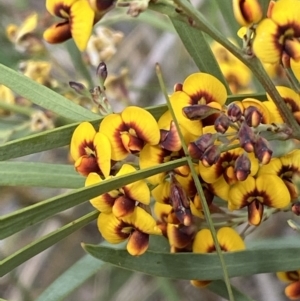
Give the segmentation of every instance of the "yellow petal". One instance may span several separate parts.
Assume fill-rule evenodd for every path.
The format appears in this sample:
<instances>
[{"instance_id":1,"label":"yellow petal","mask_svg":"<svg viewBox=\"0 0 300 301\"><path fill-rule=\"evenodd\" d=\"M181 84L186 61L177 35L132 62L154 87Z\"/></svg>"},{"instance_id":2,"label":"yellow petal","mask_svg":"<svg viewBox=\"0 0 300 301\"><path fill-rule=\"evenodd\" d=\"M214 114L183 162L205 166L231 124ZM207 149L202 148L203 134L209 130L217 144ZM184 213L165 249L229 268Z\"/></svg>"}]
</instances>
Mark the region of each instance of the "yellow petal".
<instances>
[{"instance_id":1,"label":"yellow petal","mask_svg":"<svg viewBox=\"0 0 300 301\"><path fill-rule=\"evenodd\" d=\"M87 45L89 39L91 35L93 26L95 13L92 9L89 4L86 0L78 0L71 6L70 15L71 34L79 50L84 51Z\"/></svg>"},{"instance_id":2,"label":"yellow petal","mask_svg":"<svg viewBox=\"0 0 300 301\"><path fill-rule=\"evenodd\" d=\"M135 207L134 212L131 214L127 216L121 218L122 221L128 224L133 226L140 231L144 233L157 235L161 235L162 234L160 229L156 226L156 222L152 216L143 209L139 207Z\"/></svg>"},{"instance_id":3,"label":"yellow petal","mask_svg":"<svg viewBox=\"0 0 300 301\"><path fill-rule=\"evenodd\" d=\"M141 255L146 252L147 248L148 250L149 240L149 234L146 234L137 230L135 230L131 235L129 238L127 245L127 250L129 254L133 256L137 256Z\"/></svg>"},{"instance_id":4,"label":"yellow petal","mask_svg":"<svg viewBox=\"0 0 300 301\"><path fill-rule=\"evenodd\" d=\"M282 169L282 163L280 159L278 158L272 158L270 162L268 164L260 166L258 173L258 175L268 174L279 175Z\"/></svg>"},{"instance_id":5,"label":"yellow petal","mask_svg":"<svg viewBox=\"0 0 300 301\"><path fill-rule=\"evenodd\" d=\"M86 155L86 153L84 148L87 146L91 147L93 145L93 141L96 134L96 131L91 123L87 122L82 122L81 124L77 126L77 127L73 133L71 140L70 147L71 156L75 162L78 158L84 155Z\"/></svg>"},{"instance_id":6,"label":"yellow petal","mask_svg":"<svg viewBox=\"0 0 300 301\"><path fill-rule=\"evenodd\" d=\"M192 248L194 253L208 253L215 249L213 239L211 233L212 232L208 229L201 229L196 235L193 244Z\"/></svg>"},{"instance_id":7,"label":"yellow petal","mask_svg":"<svg viewBox=\"0 0 300 301\"><path fill-rule=\"evenodd\" d=\"M154 214L157 218L159 220L162 222L167 222L168 215L172 212L173 209L171 205L167 204L165 204L158 202L156 202L155 201L153 210Z\"/></svg>"},{"instance_id":8,"label":"yellow petal","mask_svg":"<svg viewBox=\"0 0 300 301\"><path fill-rule=\"evenodd\" d=\"M165 156L166 152L162 149L159 147L146 144L140 153L139 164L141 169L143 169L156 166L162 163L169 161L170 158L166 157ZM150 177L146 179L150 182L150 183L154 185L159 183L162 182L166 174L165 172Z\"/></svg>"},{"instance_id":9,"label":"yellow petal","mask_svg":"<svg viewBox=\"0 0 300 301\"><path fill-rule=\"evenodd\" d=\"M259 22L262 17L263 13L262 8L258 0L233 0L233 9L235 18L240 25L242 26L246 26Z\"/></svg>"},{"instance_id":10,"label":"yellow petal","mask_svg":"<svg viewBox=\"0 0 300 301\"><path fill-rule=\"evenodd\" d=\"M117 161L125 159L125 158L128 154L128 153L122 142L121 137L121 132L127 130L120 115L118 114L110 114L105 117L102 121L100 125L99 131L106 135L110 142L111 146L112 153L111 155L113 160Z\"/></svg>"},{"instance_id":11,"label":"yellow petal","mask_svg":"<svg viewBox=\"0 0 300 301\"><path fill-rule=\"evenodd\" d=\"M287 27L294 23L297 26L293 26L295 29L298 25L299 27L300 13L300 5L299 1L295 0L281 0L276 2L272 8L270 17L274 22L283 27L289 28ZM299 29L297 33L299 36Z\"/></svg>"},{"instance_id":12,"label":"yellow petal","mask_svg":"<svg viewBox=\"0 0 300 301\"><path fill-rule=\"evenodd\" d=\"M256 187L255 179L251 176L248 176L248 177L245 181L239 182L231 186L231 187L228 194L228 206L229 210L236 210L241 208L247 205L250 201L248 197L249 196L251 196Z\"/></svg>"},{"instance_id":13,"label":"yellow petal","mask_svg":"<svg viewBox=\"0 0 300 301\"><path fill-rule=\"evenodd\" d=\"M104 176L107 177L109 176L111 168L111 145L109 139L102 133L100 132L96 133L93 143L95 149L97 161L99 167Z\"/></svg>"},{"instance_id":14,"label":"yellow petal","mask_svg":"<svg viewBox=\"0 0 300 301\"><path fill-rule=\"evenodd\" d=\"M72 37L71 33L70 24L69 22L64 22L62 23L57 23L53 25L44 31L43 35L43 39L49 43L53 44L60 43L61 43L71 38Z\"/></svg>"},{"instance_id":15,"label":"yellow petal","mask_svg":"<svg viewBox=\"0 0 300 301\"><path fill-rule=\"evenodd\" d=\"M135 132L138 138L142 139L146 143L153 145L158 145L160 138L160 133L157 122L153 116L149 112L142 108L134 106L130 106L125 108L121 114L122 119L129 129L133 129Z\"/></svg>"},{"instance_id":16,"label":"yellow petal","mask_svg":"<svg viewBox=\"0 0 300 301\"><path fill-rule=\"evenodd\" d=\"M277 24L270 19L265 19L261 21L256 29L256 35L253 42L253 51L258 58L264 63L276 64L280 62L281 58L282 50L283 47L281 43L283 43L279 39L280 30Z\"/></svg>"},{"instance_id":17,"label":"yellow petal","mask_svg":"<svg viewBox=\"0 0 300 301\"><path fill-rule=\"evenodd\" d=\"M156 202L162 203L165 204L169 204L170 202L170 193L171 189L170 182L168 181L163 181L163 182L157 185L151 192L152 195Z\"/></svg>"},{"instance_id":18,"label":"yellow petal","mask_svg":"<svg viewBox=\"0 0 300 301\"><path fill-rule=\"evenodd\" d=\"M25 20L22 24L18 29L17 36L16 34L15 40L16 42L25 35L32 32L37 26L38 18L38 17L37 13L33 13L25 19Z\"/></svg>"},{"instance_id":19,"label":"yellow petal","mask_svg":"<svg viewBox=\"0 0 300 301\"><path fill-rule=\"evenodd\" d=\"M221 248L224 251L235 251L244 250L245 248L245 244L243 240L239 234L233 229L229 227L224 227L220 229L219 229L217 233L217 238Z\"/></svg>"},{"instance_id":20,"label":"yellow petal","mask_svg":"<svg viewBox=\"0 0 300 301\"><path fill-rule=\"evenodd\" d=\"M264 175L260 175L256 180L256 184L257 190L267 196L265 198L264 204L268 206L281 209L282 208L284 208L289 205L290 201L291 201L290 194L282 179L275 175L265 174Z\"/></svg>"},{"instance_id":21,"label":"yellow petal","mask_svg":"<svg viewBox=\"0 0 300 301\"><path fill-rule=\"evenodd\" d=\"M115 190L108 193L103 194L90 200L90 202L95 208L101 212L106 213L111 213L112 211L112 207L114 203L114 201L117 197L118 196L118 192L119 191ZM85 184L86 187L92 185L100 183L102 180L100 176L96 173L89 173L89 174L86 179Z\"/></svg>"},{"instance_id":22,"label":"yellow petal","mask_svg":"<svg viewBox=\"0 0 300 301\"><path fill-rule=\"evenodd\" d=\"M100 214L97 221L98 228L100 232L104 239L110 243L115 244L117 244L125 240L129 237L130 233L130 230L126 231L122 231L122 226L123 224L121 220L120 220L111 213L109 214L104 213L100 213Z\"/></svg>"},{"instance_id":23,"label":"yellow petal","mask_svg":"<svg viewBox=\"0 0 300 301\"><path fill-rule=\"evenodd\" d=\"M136 201L144 204L147 205L150 203L150 191L148 186L144 180L140 180L135 182L128 184L123 187L124 194L128 197L134 201ZM134 167L128 164L123 164L121 169L120 170L115 176L119 176L135 172L136 170Z\"/></svg>"},{"instance_id":24,"label":"yellow petal","mask_svg":"<svg viewBox=\"0 0 300 301\"><path fill-rule=\"evenodd\" d=\"M183 84L183 91L193 98L193 104L207 104L211 102L217 102L222 105L224 104L227 98L227 94L225 86L221 83L218 79L211 75L206 73L195 73L188 76L185 80Z\"/></svg>"}]
</instances>

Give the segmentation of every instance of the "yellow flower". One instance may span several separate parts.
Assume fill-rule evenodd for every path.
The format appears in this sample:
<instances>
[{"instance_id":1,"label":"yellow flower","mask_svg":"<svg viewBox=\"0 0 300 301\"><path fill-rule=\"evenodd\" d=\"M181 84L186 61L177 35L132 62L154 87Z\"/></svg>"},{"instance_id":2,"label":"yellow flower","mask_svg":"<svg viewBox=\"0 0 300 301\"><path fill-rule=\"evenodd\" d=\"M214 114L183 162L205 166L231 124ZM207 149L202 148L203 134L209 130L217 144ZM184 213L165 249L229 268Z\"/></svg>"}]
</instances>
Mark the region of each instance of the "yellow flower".
<instances>
[{"instance_id":1,"label":"yellow flower","mask_svg":"<svg viewBox=\"0 0 300 301\"><path fill-rule=\"evenodd\" d=\"M14 104L15 102L15 97L13 93L10 89L3 85L0 85L0 101L9 104ZM0 110L0 116L2 115L6 115L10 113L11 112L1 109Z\"/></svg>"},{"instance_id":2,"label":"yellow flower","mask_svg":"<svg viewBox=\"0 0 300 301\"><path fill-rule=\"evenodd\" d=\"M159 143L160 133L157 123L153 116L147 111L145 109L133 106L129 106L123 110L120 114L111 114L106 116L100 124L100 132L104 133L108 138L112 147L112 160L118 161L126 158L128 154L132 153L133 154L140 152L146 143L152 145L156 145Z\"/></svg>"},{"instance_id":3,"label":"yellow flower","mask_svg":"<svg viewBox=\"0 0 300 301\"><path fill-rule=\"evenodd\" d=\"M149 242L149 234L158 235L162 235L161 230L156 225L154 218L148 213L140 207L135 207L133 213L130 214L124 217L118 218L112 213L108 214L104 213L100 213L99 217L97 222L99 231L105 240L113 244L117 244L128 239L127 249L130 254L135 256L143 254L147 250Z\"/></svg>"},{"instance_id":4,"label":"yellow flower","mask_svg":"<svg viewBox=\"0 0 300 301\"><path fill-rule=\"evenodd\" d=\"M294 270L296 271L280 272L276 272L277 276L281 281L290 283L285 289L285 294L289 299L294 300L298 300L300 297L300 270Z\"/></svg>"},{"instance_id":5,"label":"yellow flower","mask_svg":"<svg viewBox=\"0 0 300 301\"><path fill-rule=\"evenodd\" d=\"M285 208L290 202L291 198L288 190L281 178L275 175L268 174L258 175L257 178L250 176L244 181L235 183L230 189L228 195L228 208L231 210L235 210L240 209L246 206L248 207L248 219L249 223L257 227L262 221L264 205L280 209Z\"/></svg>"},{"instance_id":6,"label":"yellow flower","mask_svg":"<svg viewBox=\"0 0 300 301\"><path fill-rule=\"evenodd\" d=\"M97 133L93 126L88 122L83 122L77 127L73 133L70 146L70 150L71 156L75 162L75 169L81 174L87 177L89 173L94 172L102 174L106 177L108 177L110 173L111 165L111 146L108 138L104 134L99 132Z\"/></svg>"},{"instance_id":7,"label":"yellow flower","mask_svg":"<svg viewBox=\"0 0 300 301\"><path fill-rule=\"evenodd\" d=\"M113 0L110 0L103 3L103 1L73 0L46 0L46 9L54 16L64 19L62 22L54 24L44 32L44 39L50 43L61 43L72 37L74 40L77 46L81 51L85 50L87 44L92 32L93 24L99 21L106 12L113 4Z\"/></svg>"},{"instance_id":8,"label":"yellow flower","mask_svg":"<svg viewBox=\"0 0 300 301\"><path fill-rule=\"evenodd\" d=\"M258 0L233 0L233 7L234 15L238 23L242 26L248 26L254 23L255 23L259 22L262 17L263 13L262 8Z\"/></svg>"},{"instance_id":9,"label":"yellow flower","mask_svg":"<svg viewBox=\"0 0 300 301\"><path fill-rule=\"evenodd\" d=\"M280 0L270 5L268 15L269 18L263 19L256 28L256 34L253 43L253 50L256 56L264 63L277 64L281 62L282 55L285 54L297 61L300 59L299 51L300 47L298 39L300 36L300 22L299 24L300 16L300 2L297 0Z\"/></svg>"},{"instance_id":10,"label":"yellow flower","mask_svg":"<svg viewBox=\"0 0 300 301\"><path fill-rule=\"evenodd\" d=\"M91 204L97 209L101 212L106 213L113 213L117 217L122 217L132 213L137 203L141 203L145 205L149 205L150 201L150 191L145 181L144 180L140 180L126 185L120 188L103 194L97 197L90 200ZM95 173L90 173L86 179L85 186L93 185L102 181L101 177ZM136 170L134 167L128 164L123 164L119 172L115 175L116 177L121 176L135 172ZM107 179L112 178L110 175Z\"/></svg>"},{"instance_id":11,"label":"yellow flower","mask_svg":"<svg viewBox=\"0 0 300 301\"><path fill-rule=\"evenodd\" d=\"M217 239L219 243L220 247L223 252L240 251L245 249L245 244L241 237L234 229L227 227L223 227L217 231ZM201 229L196 235L194 240L192 249L194 253L212 253L216 251L216 250L210 229ZM195 280L190 281L194 286L199 287L203 287L207 286L210 282L209 280L205 281Z\"/></svg>"}]
</instances>

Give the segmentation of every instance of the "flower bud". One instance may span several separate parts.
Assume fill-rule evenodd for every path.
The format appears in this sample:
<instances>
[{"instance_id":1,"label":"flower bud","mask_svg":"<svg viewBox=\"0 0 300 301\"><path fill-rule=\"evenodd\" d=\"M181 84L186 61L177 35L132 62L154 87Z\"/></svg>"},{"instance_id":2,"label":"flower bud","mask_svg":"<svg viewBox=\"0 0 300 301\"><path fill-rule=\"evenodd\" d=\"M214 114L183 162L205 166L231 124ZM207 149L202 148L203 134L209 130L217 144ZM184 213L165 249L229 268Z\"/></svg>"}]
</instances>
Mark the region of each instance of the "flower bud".
<instances>
[{"instance_id":1,"label":"flower bud","mask_svg":"<svg viewBox=\"0 0 300 301\"><path fill-rule=\"evenodd\" d=\"M209 147L213 145L216 138L215 135L211 134L212 133L208 133L203 135L194 142L197 147L203 152Z\"/></svg>"},{"instance_id":2,"label":"flower bud","mask_svg":"<svg viewBox=\"0 0 300 301\"><path fill-rule=\"evenodd\" d=\"M269 142L264 138L260 136L259 136L254 147L254 151L255 155L259 161L261 163L264 165L269 163L272 157L273 150L272 152Z\"/></svg>"},{"instance_id":3,"label":"flower bud","mask_svg":"<svg viewBox=\"0 0 300 301\"><path fill-rule=\"evenodd\" d=\"M248 126L252 127L256 127L261 123L262 119L262 115L260 111L254 106L250 106L245 110L244 114L245 120Z\"/></svg>"},{"instance_id":4,"label":"flower bud","mask_svg":"<svg viewBox=\"0 0 300 301\"><path fill-rule=\"evenodd\" d=\"M220 113L220 110L219 110L207 105L192 105L190 106L184 107L182 110L184 116L191 120L200 120L205 118L211 115L216 113Z\"/></svg>"},{"instance_id":5,"label":"flower bud","mask_svg":"<svg viewBox=\"0 0 300 301\"><path fill-rule=\"evenodd\" d=\"M100 64L98 66L96 70L96 74L100 79L102 83L104 83L106 79L108 74L106 64L104 62L100 62Z\"/></svg>"},{"instance_id":6,"label":"flower bud","mask_svg":"<svg viewBox=\"0 0 300 301\"><path fill-rule=\"evenodd\" d=\"M242 26L248 26L254 23L258 23L261 19L263 15L263 14L262 8L258 0L233 0L233 9L235 18L238 23Z\"/></svg>"},{"instance_id":7,"label":"flower bud","mask_svg":"<svg viewBox=\"0 0 300 301\"><path fill-rule=\"evenodd\" d=\"M238 133L238 138L240 142L241 147L247 152L249 153L254 151L254 146L256 142L256 138L254 133L252 129L245 123L247 122L243 122Z\"/></svg>"},{"instance_id":8,"label":"flower bud","mask_svg":"<svg viewBox=\"0 0 300 301\"><path fill-rule=\"evenodd\" d=\"M196 142L192 142L190 143L189 143L188 147L188 151L191 157L191 158L199 160L201 159L204 153L204 151L200 150L195 143Z\"/></svg>"},{"instance_id":9,"label":"flower bud","mask_svg":"<svg viewBox=\"0 0 300 301\"><path fill-rule=\"evenodd\" d=\"M173 88L174 92L181 91L182 91L183 87L183 84L181 83L176 83Z\"/></svg>"},{"instance_id":10,"label":"flower bud","mask_svg":"<svg viewBox=\"0 0 300 301\"><path fill-rule=\"evenodd\" d=\"M239 121L241 118L243 113L241 108L235 103L231 103L228 107L227 112L227 114L230 120L233 122Z\"/></svg>"},{"instance_id":11,"label":"flower bud","mask_svg":"<svg viewBox=\"0 0 300 301\"><path fill-rule=\"evenodd\" d=\"M78 94L85 95L84 92L87 91L86 87L81 83L73 81L70 81L69 84L70 87L75 90Z\"/></svg>"},{"instance_id":12,"label":"flower bud","mask_svg":"<svg viewBox=\"0 0 300 301\"><path fill-rule=\"evenodd\" d=\"M217 145L213 145L206 149L206 150L203 155L201 160L202 164L206 167L212 166L214 164L219 160L220 156L220 149Z\"/></svg>"},{"instance_id":13,"label":"flower bud","mask_svg":"<svg viewBox=\"0 0 300 301\"><path fill-rule=\"evenodd\" d=\"M160 146L164 149L168 150L172 152L176 152L180 150L182 147L181 141L175 124L174 121L171 121L170 130L160 130L161 135Z\"/></svg>"},{"instance_id":14,"label":"flower bud","mask_svg":"<svg viewBox=\"0 0 300 301\"><path fill-rule=\"evenodd\" d=\"M192 223L192 216L190 208L190 200L189 200L185 191L175 177L174 174L171 174L171 186L170 197L172 205L172 206L176 215L176 216L180 222L181 223L186 226L190 226Z\"/></svg>"},{"instance_id":15,"label":"flower bud","mask_svg":"<svg viewBox=\"0 0 300 301\"><path fill-rule=\"evenodd\" d=\"M214 123L214 127L217 132L222 133L222 134L226 132L229 127L230 123L230 121L227 115L223 114L220 114L217 118Z\"/></svg>"},{"instance_id":16,"label":"flower bud","mask_svg":"<svg viewBox=\"0 0 300 301\"><path fill-rule=\"evenodd\" d=\"M291 208L293 213L298 216L300 216L300 202L298 201L294 203Z\"/></svg>"},{"instance_id":17,"label":"flower bud","mask_svg":"<svg viewBox=\"0 0 300 301\"><path fill-rule=\"evenodd\" d=\"M248 220L249 224L254 225L252 226L257 226L261 223L263 215L264 209L264 205L256 199L254 199L248 206Z\"/></svg>"},{"instance_id":18,"label":"flower bud","mask_svg":"<svg viewBox=\"0 0 300 301\"><path fill-rule=\"evenodd\" d=\"M246 179L250 173L251 166L251 162L247 155L244 153L245 154L240 155L235 162L234 172L238 181L242 181L246 180Z\"/></svg>"}]
</instances>

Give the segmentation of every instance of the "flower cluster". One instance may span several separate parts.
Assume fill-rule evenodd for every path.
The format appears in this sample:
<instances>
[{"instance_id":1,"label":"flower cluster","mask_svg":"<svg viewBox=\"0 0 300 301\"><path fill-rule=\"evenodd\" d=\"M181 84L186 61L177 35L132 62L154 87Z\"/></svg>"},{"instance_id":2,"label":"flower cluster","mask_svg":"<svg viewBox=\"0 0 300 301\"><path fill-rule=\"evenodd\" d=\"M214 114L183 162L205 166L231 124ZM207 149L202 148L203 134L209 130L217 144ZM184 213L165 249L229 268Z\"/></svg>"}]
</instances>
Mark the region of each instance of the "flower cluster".
<instances>
[{"instance_id":1,"label":"flower cluster","mask_svg":"<svg viewBox=\"0 0 300 301\"><path fill-rule=\"evenodd\" d=\"M279 158L272 158L271 140L287 140L292 132L283 122L270 97L264 102L249 98L226 105L227 96L226 89L220 81L211 75L204 73L194 73L187 77L183 84L176 84L174 91L170 97L170 102L188 151L194 162L194 169L200 181L207 202L212 214L217 213L223 216L224 221L228 221L228 213L246 207L248 212L245 219L244 212L236 213L240 221L229 225L236 225L248 220L251 225L257 226L264 220L264 207L272 207L271 213L285 208L299 196L295 180L300 172L299 149ZM149 234L164 235L169 241L171 252L191 251L196 252L211 252L215 250L212 238L203 240L197 237L212 236L205 223L202 205L204 201L198 191L189 166L184 165L169 172L160 173L101 195L91 200L92 205L101 212L98 219L98 228L103 237L112 244L128 239L127 250L135 256L147 251ZM139 107L129 106L120 113L111 113L103 118L98 131L88 122L81 123L74 132L71 143L71 155L75 162L75 168L81 174L87 177L85 185L92 185L111 178L137 171L129 162L139 165L140 169L151 167L185 156L180 136L170 111L166 111L157 122L150 113ZM241 250L246 247L237 233L227 234L234 229L226 227L219 230L220 244L223 251ZM278 90L289 105L294 107L292 98L286 96L291 91L279 86ZM155 202L153 208L157 221L152 216L150 208L150 193ZM194 285L203 285L195 280Z\"/></svg>"}]
</instances>

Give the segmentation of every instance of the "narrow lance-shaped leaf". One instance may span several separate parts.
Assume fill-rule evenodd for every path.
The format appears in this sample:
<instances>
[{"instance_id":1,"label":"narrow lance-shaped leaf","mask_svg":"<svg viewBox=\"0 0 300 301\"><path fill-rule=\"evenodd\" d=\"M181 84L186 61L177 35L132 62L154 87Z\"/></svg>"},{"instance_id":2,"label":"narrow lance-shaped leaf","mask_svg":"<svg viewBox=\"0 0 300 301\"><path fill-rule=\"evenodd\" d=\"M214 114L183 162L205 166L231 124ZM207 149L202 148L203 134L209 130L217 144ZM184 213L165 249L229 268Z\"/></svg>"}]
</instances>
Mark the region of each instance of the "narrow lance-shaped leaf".
<instances>
[{"instance_id":1,"label":"narrow lance-shaped leaf","mask_svg":"<svg viewBox=\"0 0 300 301\"><path fill-rule=\"evenodd\" d=\"M0 162L0 186L31 186L40 187L63 188L79 188L84 186L85 178L79 175L75 170L73 165L59 164L54 164L34 162Z\"/></svg>"},{"instance_id":2,"label":"narrow lance-shaped leaf","mask_svg":"<svg viewBox=\"0 0 300 301\"><path fill-rule=\"evenodd\" d=\"M92 120L98 117L96 114L76 104L57 93L46 87L35 82L22 74L15 71L1 64L0 65L0 83L6 86L12 90L25 98L29 99L34 103L42 107L52 111L59 115L74 121L81 121Z\"/></svg>"},{"instance_id":3,"label":"narrow lance-shaped leaf","mask_svg":"<svg viewBox=\"0 0 300 301\"><path fill-rule=\"evenodd\" d=\"M217 253L206 254L184 253L179 253L173 254L148 251L141 256L137 257L132 256L125 250L117 250L110 248L95 245L83 244L85 251L97 258L105 262L110 263L119 267L155 276L189 280L193 279L206 280L217 280L223 278L223 273ZM299 247L290 247L282 246L276 249L270 245L262 249L248 249L244 251L225 253L223 254L229 277L246 276L261 273L267 273L281 271L297 270L300 269L300 252Z\"/></svg>"},{"instance_id":4,"label":"narrow lance-shaped leaf","mask_svg":"<svg viewBox=\"0 0 300 301\"><path fill-rule=\"evenodd\" d=\"M181 158L176 160L161 164L158 166L137 171L131 174L126 175L109 179L98 184L79 189L73 192L54 197L11 213L0 218L0 240L24 229L29 226L42 221L60 212L73 207L106 192L116 189L125 185L151 176L155 174L171 170L187 163L185 158Z\"/></svg>"},{"instance_id":5,"label":"narrow lance-shaped leaf","mask_svg":"<svg viewBox=\"0 0 300 301\"><path fill-rule=\"evenodd\" d=\"M75 220L68 224L33 242L6 258L0 261L0 277L11 271L15 268L29 259L40 253L71 234L81 228L88 224L92 221L96 219L99 214L99 211L94 211L80 218Z\"/></svg>"}]
</instances>

